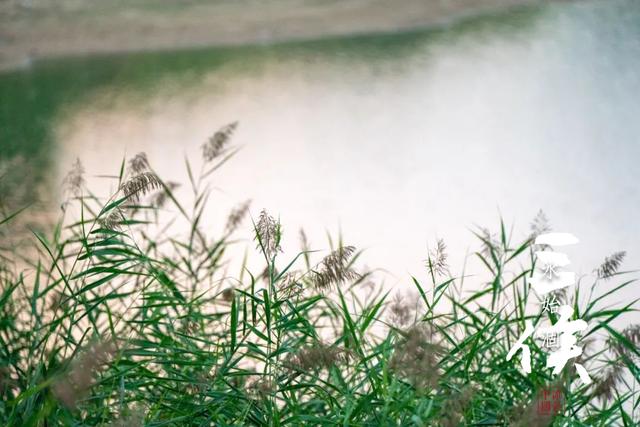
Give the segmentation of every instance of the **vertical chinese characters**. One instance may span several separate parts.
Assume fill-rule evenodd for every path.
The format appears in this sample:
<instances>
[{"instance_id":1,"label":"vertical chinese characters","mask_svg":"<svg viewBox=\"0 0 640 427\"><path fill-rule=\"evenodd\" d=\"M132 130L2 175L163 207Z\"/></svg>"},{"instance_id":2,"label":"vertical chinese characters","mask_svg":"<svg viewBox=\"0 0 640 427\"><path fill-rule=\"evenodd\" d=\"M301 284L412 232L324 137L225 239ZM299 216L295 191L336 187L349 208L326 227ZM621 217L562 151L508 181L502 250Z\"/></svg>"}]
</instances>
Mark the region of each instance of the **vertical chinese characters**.
<instances>
[{"instance_id":1,"label":"vertical chinese characters","mask_svg":"<svg viewBox=\"0 0 640 427\"><path fill-rule=\"evenodd\" d=\"M577 343L576 333L587 329L587 323L581 319L571 320L573 313L572 307L568 305L560 305L556 295L551 293L575 285L575 273L563 270L570 262L567 255L553 250L553 246L564 246L578 243L578 239L570 233L547 233L536 237L535 244L541 249L535 252L537 262L530 283L535 292L544 299L542 307L544 312L551 314L559 314L559 319L549 327L541 327L536 331L537 325L533 326L530 322L526 322L525 330L507 355L507 360L511 360L518 350L522 349L521 364L524 373L531 373L531 350L524 342L532 336L542 339L542 347L552 350L547 359L546 368L553 368L553 374L557 375L564 367L568 361L581 355L583 350ZM575 363L576 370L582 382L586 384L592 383L586 370L581 364Z\"/></svg>"}]
</instances>

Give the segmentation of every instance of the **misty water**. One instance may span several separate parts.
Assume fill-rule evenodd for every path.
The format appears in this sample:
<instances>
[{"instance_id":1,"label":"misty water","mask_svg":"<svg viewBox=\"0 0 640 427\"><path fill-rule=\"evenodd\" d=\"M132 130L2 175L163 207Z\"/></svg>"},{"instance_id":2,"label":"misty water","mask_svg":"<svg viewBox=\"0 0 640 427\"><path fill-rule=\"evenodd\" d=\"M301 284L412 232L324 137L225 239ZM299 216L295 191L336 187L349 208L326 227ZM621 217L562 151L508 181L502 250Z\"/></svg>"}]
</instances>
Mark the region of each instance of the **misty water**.
<instances>
[{"instance_id":1,"label":"misty water","mask_svg":"<svg viewBox=\"0 0 640 427\"><path fill-rule=\"evenodd\" d=\"M368 36L264 46L108 56L37 62L28 69L0 74L3 159L19 155L35 158L37 174L55 190L76 157L82 161L98 194L106 196L114 183L98 175L116 174L123 158L144 151L163 179L186 183L185 155L197 164L201 145L218 127L238 119L240 125L233 143L243 147L213 178L214 189L207 226L220 229L230 208L250 197L254 217L263 208L280 217L285 229L284 249L292 257L298 248L298 229L304 227L315 249L327 249L326 232L334 236L341 231L345 241L366 251L362 258L368 266L387 270L386 283L409 283L409 274L424 276L427 247L443 237L448 246L453 273L460 272L466 253L479 248L472 231L477 225L496 229L501 215L518 241L529 234L529 223L540 208L547 214L554 229L578 235L581 244L568 249L574 271L586 275L613 251L627 250L626 269L639 268L640 146L640 2L616 1L563 3L474 20L445 28L405 34Z\"/></svg>"}]
</instances>

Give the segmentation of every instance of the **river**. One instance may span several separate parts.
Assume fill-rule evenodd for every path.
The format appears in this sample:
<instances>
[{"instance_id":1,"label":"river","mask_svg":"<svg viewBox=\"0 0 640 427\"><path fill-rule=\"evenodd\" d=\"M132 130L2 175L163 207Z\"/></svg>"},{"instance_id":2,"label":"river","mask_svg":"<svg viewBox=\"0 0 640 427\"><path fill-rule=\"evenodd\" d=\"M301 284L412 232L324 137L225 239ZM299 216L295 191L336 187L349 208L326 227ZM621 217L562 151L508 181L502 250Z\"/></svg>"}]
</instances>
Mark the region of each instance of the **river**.
<instances>
[{"instance_id":1,"label":"river","mask_svg":"<svg viewBox=\"0 0 640 427\"><path fill-rule=\"evenodd\" d=\"M423 276L427 247L441 237L447 242L453 271L460 271L466 252L477 249L478 243L469 230L478 225L496 228L501 214L517 240L529 234L529 222L540 208L548 215L555 230L573 232L582 242L569 250L575 272L588 274L612 251L627 250L626 269L639 267L640 147L640 2L625 0L560 3L472 20L442 28L407 33L336 38L316 41L158 53L136 53L39 61L24 70L0 73L0 106L2 158L26 157L34 166L29 171L54 192L76 157L82 161L98 194L107 195L110 184L98 175L117 173L122 158L143 151L164 179L186 183L185 154L197 163L200 145L220 126L238 119L239 127L233 142L243 149L216 174L208 226L220 225L231 207L250 197L255 217L263 207L283 220L287 254L294 256L300 227L304 227L315 249L326 249L326 231L335 236L340 230L346 241L364 250L366 265L386 270L388 283L408 282L408 274ZM16 181L26 182L23 170Z\"/></svg>"}]
</instances>

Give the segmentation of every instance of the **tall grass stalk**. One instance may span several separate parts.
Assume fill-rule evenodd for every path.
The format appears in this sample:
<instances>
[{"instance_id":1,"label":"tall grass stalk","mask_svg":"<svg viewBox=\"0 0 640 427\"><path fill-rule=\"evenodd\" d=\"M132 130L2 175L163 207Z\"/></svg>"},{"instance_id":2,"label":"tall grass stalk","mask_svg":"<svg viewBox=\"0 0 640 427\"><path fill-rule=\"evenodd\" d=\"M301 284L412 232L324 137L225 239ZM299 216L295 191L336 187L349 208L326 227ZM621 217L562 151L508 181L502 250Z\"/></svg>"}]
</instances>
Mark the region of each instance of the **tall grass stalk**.
<instances>
[{"instance_id":1,"label":"tall grass stalk","mask_svg":"<svg viewBox=\"0 0 640 427\"><path fill-rule=\"evenodd\" d=\"M516 243L502 222L497 233L480 230L477 256L491 280L472 283L450 273L444 240L428 253L423 273L407 280L418 299L395 298L384 288L363 292L377 278L356 267L360 252L340 242L332 253L318 254L310 250L303 231L303 250L288 257L279 244L286 227L265 211L254 217L252 236L247 236L249 202L235 209L217 237L201 226L210 194L206 181L236 151L227 147L236 123L223 128L204 146L201 172L196 175L190 161L186 161L193 201L189 207L174 194L178 184L163 182L142 154L121 165L115 192L105 201L87 189L79 162L74 168L65 217L47 233L33 233L37 250L24 257L6 247L0 257L0 424L8 426L136 426L283 425L380 426L532 425L638 425L639 326L616 330L611 322L634 310L635 300L614 309L606 301L635 282L617 269L624 255L610 257L591 279L585 278L563 297L590 326L580 340L592 342L580 360L596 380L589 387L580 384L570 362L559 378L544 369L546 351L531 340L533 374L523 375L516 361L506 362L506 355L528 321L538 322L544 314L526 309L540 303L526 282L534 265L532 236ZM252 237L264 266L251 272L246 263L236 279L228 275L226 250L240 237ZM551 386L564 390L565 409L553 417L535 412L537 391ZM12 233L13 213L7 212L0 223L4 233ZM187 233L172 232L177 220L188 222ZM590 279L601 292L584 297ZM538 215L535 226L547 229ZM166 220L166 211L176 212L176 217Z\"/></svg>"}]
</instances>

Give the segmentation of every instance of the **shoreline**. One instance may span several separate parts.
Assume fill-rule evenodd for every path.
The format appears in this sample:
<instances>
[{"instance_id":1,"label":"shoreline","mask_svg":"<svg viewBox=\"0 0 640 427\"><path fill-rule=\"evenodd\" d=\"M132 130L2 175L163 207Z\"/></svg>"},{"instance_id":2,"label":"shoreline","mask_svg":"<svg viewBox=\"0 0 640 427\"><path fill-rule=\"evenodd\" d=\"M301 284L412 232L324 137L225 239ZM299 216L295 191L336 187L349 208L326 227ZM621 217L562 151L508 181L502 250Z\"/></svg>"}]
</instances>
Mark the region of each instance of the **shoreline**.
<instances>
[{"instance_id":1,"label":"shoreline","mask_svg":"<svg viewBox=\"0 0 640 427\"><path fill-rule=\"evenodd\" d=\"M270 44L370 34L391 34L437 27L486 14L494 14L522 7L547 4L550 0L453 0L446 2L426 2L422 0L404 0L401 7L392 8L388 0L345 0L341 2L319 2L315 0L282 0L266 2L224 0L214 3L206 3L202 0L193 0L177 7L160 6L158 0L131 0L128 7L110 7L111 1L79 6L72 3L53 10L46 2L30 1L31 9L18 6L24 2L15 0L0 6L0 71L9 71L29 67L34 60L92 55L163 51Z\"/></svg>"}]
</instances>

